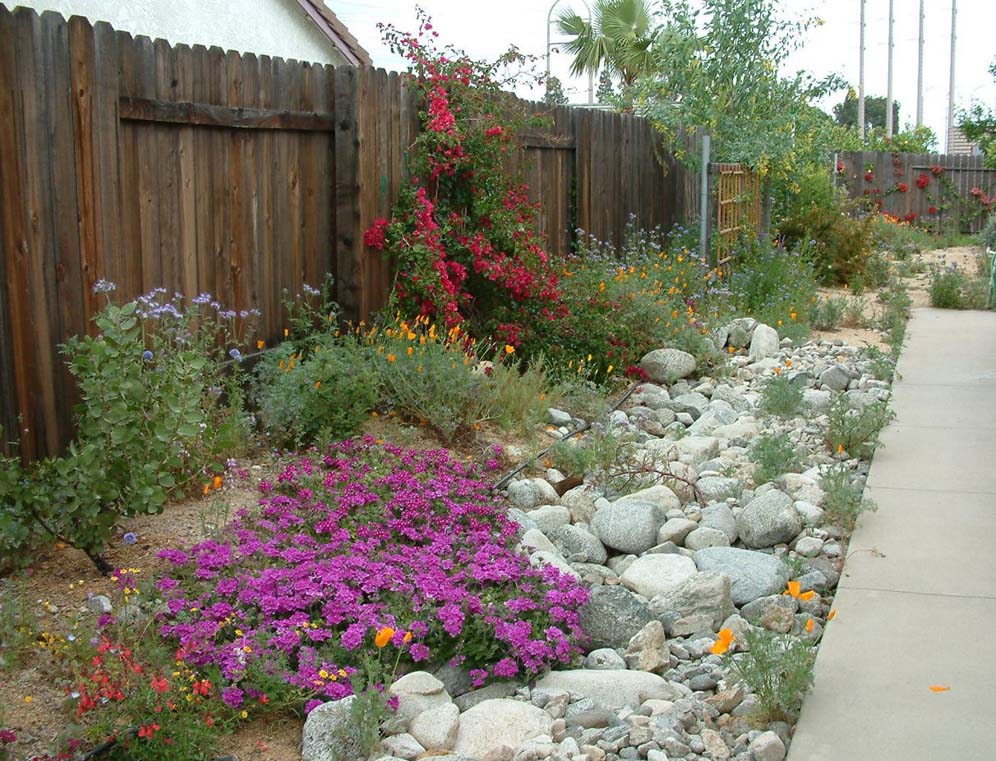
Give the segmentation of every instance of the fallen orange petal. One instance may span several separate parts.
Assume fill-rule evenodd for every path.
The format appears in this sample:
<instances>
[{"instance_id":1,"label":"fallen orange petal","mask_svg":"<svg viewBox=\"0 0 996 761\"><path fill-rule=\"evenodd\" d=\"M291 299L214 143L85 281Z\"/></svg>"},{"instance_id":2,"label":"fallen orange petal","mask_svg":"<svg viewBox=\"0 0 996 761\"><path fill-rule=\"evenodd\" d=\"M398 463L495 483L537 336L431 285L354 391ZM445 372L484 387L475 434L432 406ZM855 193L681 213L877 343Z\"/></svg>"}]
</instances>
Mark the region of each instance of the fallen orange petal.
<instances>
[{"instance_id":1,"label":"fallen orange petal","mask_svg":"<svg viewBox=\"0 0 996 761\"><path fill-rule=\"evenodd\" d=\"M799 581L788 581L786 593L794 597L798 597L800 593L801 586Z\"/></svg>"},{"instance_id":2,"label":"fallen orange petal","mask_svg":"<svg viewBox=\"0 0 996 761\"><path fill-rule=\"evenodd\" d=\"M835 610L831 610L828 614L826 620L829 621L834 619L836 615L836 611Z\"/></svg>"},{"instance_id":3,"label":"fallen orange petal","mask_svg":"<svg viewBox=\"0 0 996 761\"><path fill-rule=\"evenodd\" d=\"M931 691L937 693L949 691L952 690L950 686L935 685L931 685L929 688Z\"/></svg>"},{"instance_id":4,"label":"fallen orange petal","mask_svg":"<svg viewBox=\"0 0 996 761\"><path fill-rule=\"evenodd\" d=\"M806 633L811 633L814 629L814 620L811 618L809 618L805 626Z\"/></svg>"},{"instance_id":5,"label":"fallen orange petal","mask_svg":"<svg viewBox=\"0 0 996 761\"><path fill-rule=\"evenodd\" d=\"M816 595L816 591L811 590L798 595L798 599L803 601L807 601L812 600Z\"/></svg>"}]
</instances>

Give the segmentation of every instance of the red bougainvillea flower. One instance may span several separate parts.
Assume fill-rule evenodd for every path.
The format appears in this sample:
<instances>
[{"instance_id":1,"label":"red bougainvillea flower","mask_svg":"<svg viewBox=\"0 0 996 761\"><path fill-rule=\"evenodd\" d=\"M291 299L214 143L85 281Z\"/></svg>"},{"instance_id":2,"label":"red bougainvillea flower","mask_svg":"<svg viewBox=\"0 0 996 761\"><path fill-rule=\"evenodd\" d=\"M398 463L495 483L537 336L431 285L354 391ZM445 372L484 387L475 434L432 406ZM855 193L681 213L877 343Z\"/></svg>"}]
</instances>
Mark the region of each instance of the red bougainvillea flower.
<instances>
[{"instance_id":1,"label":"red bougainvillea flower","mask_svg":"<svg viewBox=\"0 0 996 761\"><path fill-rule=\"evenodd\" d=\"M905 193L908 191L908 187L907 183L903 182L898 182L896 188L896 190L901 193Z\"/></svg>"},{"instance_id":2,"label":"red bougainvillea flower","mask_svg":"<svg viewBox=\"0 0 996 761\"><path fill-rule=\"evenodd\" d=\"M842 174L846 171L846 167L843 161L838 161L836 166L836 170L838 174Z\"/></svg>"},{"instance_id":3,"label":"red bougainvillea flower","mask_svg":"<svg viewBox=\"0 0 996 761\"><path fill-rule=\"evenodd\" d=\"M928 209L928 214L933 215L937 214L938 213L938 209L937 207L932 205Z\"/></svg>"},{"instance_id":4,"label":"red bougainvillea flower","mask_svg":"<svg viewBox=\"0 0 996 761\"><path fill-rule=\"evenodd\" d=\"M905 215L903 219L908 223L912 222L916 219L918 215L915 213L910 213L906 215Z\"/></svg>"},{"instance_id":5,"label":"red bougainvillea flower","mask_svg":"<svg viewBox=\"0 0 996 761\"><path fill-rule=\"evenodd\" d=\"M931 173L935 176L939 176L945 172L944 168L938 165L934 165L930 167Z\"/></svg>"},{"instance_id":6,"label":"red bougainvillea flower","mask_svg":"<svg viewBox=\"0 0 996 761\"><path fill-rule=\"evenodd\" d=\"M930 183L930 176L926 173L922 173L916 178L915 183L921 190L926 188Z\"/></svg>"},{"instance_id":7,"label":"red bougainvillea flower","mask_svg":"<svg viewBox=\"0 0 996 761\"><path fill-rule=\"evenodd\" d=\"M366 246L375 250L384 250L386 239L386 233L389 223L388 219L382 218L378 218L373 223L364 233L363 241Z\"/></svg>"},{"instance_id":8,"label":"red bougainvillea flower","mask_svg":"<svg viewBox=\"0 0 996 761\"><path fill-rule=\"evenodd\" d=\"M867 182L871 182L874 180L874 176L872 172L868 171L869 172L866 172L864 176L864 180Z\"/></svg>"}]
</instances>

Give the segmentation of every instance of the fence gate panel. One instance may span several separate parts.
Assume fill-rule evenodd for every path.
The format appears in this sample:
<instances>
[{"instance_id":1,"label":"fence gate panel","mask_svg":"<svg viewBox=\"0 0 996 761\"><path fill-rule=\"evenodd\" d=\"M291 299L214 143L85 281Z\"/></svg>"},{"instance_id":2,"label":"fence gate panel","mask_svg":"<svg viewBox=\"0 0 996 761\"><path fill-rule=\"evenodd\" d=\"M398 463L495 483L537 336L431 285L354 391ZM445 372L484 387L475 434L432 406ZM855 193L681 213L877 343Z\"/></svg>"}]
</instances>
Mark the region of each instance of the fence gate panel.
<instances>
[{"instance_id":1,"label":"fence gate panel","mask_svg":"<svg viewBox=\"0 0 996 761\"><path fill-rule=\"evenodd\" d=\"M713 247L716 267L728 268L732 259L732 252L739 239L746 235L760 235L762 216L761 181L759 175L744 164L721 164L714 164L716 218Z\"/></svg>"}]
</instances>

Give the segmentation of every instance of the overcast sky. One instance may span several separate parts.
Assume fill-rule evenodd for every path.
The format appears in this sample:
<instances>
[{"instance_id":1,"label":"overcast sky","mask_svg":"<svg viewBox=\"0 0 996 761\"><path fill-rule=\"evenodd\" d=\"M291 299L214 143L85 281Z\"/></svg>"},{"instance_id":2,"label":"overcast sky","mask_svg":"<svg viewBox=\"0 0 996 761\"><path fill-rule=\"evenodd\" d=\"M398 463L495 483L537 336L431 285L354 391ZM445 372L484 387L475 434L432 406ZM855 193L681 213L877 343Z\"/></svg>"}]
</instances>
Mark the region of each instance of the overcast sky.
<instances>
[{"instance_id":1,"label":"overcast sky","mask_svg":"<svg viewBox=\"0 0 996 761\"><path fill-rule=\"evenodd\" d=\"M421 6L430 13L442 41L450 42L477 58L493 58L513 44L526 53L544 56L546 44L546 18L551 5L545 0L505 0L493 3L476 0L422 0ZM788 70L804 69L818 76L839 72L857 89L859 65L859 0L782 0L784 12L799 17L810 15L821 17L825 24L809 31L804 47L790 58ZM996 53L996 2L992 0L958 0L955 106L967 106L972 97L996 106L996 88L987 69ZM948 91L951 19L951 0L925 0L924 110L926 123L938 136L943 151ZM370 52L377 66L398 70L405 66L381 44L376 23L387 20L406 30L415 30L414 4L397 0L326 0L330 6ZM895 0L894 96L901 104L900 120L903 124L915 121L919 0ZM888 0L866 0L866 95L885 95L887 87ZM584 101L587 97L586 82L571 80L567 77L568 55L555 53L551 57L553 73L565 81L571 101ZM556 8L572 6L581 13L585 7L581 0L562 0ZM843 92L824 105L827 110L843 97Z\"/></svg>"}]
</instances>

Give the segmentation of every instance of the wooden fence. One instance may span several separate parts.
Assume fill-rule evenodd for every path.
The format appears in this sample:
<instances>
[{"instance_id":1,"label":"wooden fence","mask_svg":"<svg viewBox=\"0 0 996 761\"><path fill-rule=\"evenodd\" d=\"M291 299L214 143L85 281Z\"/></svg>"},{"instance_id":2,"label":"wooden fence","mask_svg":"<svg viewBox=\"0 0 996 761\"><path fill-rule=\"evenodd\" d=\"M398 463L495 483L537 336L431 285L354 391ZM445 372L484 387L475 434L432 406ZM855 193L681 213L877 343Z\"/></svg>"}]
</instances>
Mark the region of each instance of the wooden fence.
<instances>
[{"instance_id":1,"label":"wooden fence","mask_svg":"<svg viewBox=\"0 0 996 761\"><path fill-rule=\"evenodd\" d=\"M417 104L400 75L370 68L334 67L151 40L80 19L0 7L0 420L3 451L16 438L26 459L59 452L70 437L77 391L57 349L69 336L86 332L102 302L92 287L100 278L117 283L116 299L128 299L159 286L189 295L208 292L233 310L260 308L262 337L272 340L281 334L281 292L334 275L337 297L347 319L365 318L385 303L392 276L389 262L362 247L362 233L377 217L388 216L406 175L406 152L418 130ZM607 112L554 108L551 129L526 135L518 157L533 199L543 204L539 225L554 252L567 252L577 228L618 245L631 214L641 227L666 226L697 213L695 176L681 169L644 119Z\"/></svg>"},{"instance_id":2,"label":"wooden fence","mask_svg":"<svg viewBox=\"0 0 996 761\"><path fill-rule=\"evenodd\" d=\"M851 197L881 201L881 210L896 217L912 219L929 226L950 224L967 233L979 231L986 219L978 190L984 198L996 196L996 169L985 169L982 156L873 152L845 152L838 155L838 179L843 181Z\"/></svg>"}]
</instances>

